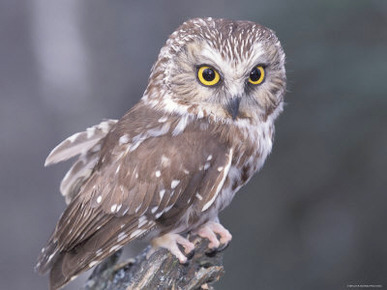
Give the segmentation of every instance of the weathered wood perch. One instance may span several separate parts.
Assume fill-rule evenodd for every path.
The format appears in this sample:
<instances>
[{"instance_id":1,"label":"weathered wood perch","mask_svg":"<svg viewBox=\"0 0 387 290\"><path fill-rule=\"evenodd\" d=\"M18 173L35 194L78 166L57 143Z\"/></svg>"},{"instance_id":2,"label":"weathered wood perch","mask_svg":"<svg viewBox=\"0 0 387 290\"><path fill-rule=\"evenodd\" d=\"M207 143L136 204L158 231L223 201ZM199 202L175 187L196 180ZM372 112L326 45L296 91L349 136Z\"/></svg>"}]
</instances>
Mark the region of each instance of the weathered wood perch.
<instances>
[{"instance_id":1,"label":"weathered wood perch","mask_svg":"<svg viewBox=\"0 0 387 290\"><path fill-rule=\"evenodd\" d=\"M181 265L177 259L165 249L159 249L155 252L147 259L146 257L151 247L148 247L135 258L123 263L117 264L121 252L118 252L107 259L103 263L96 267L86 283L85 290L100 290L105 289L109 290L160 289L213 289L212 284L219 280L224 273L224 268L222 264L222 252L209 252L208 247L208 241L197 238L194 243L196 245L194 254L187 264Z\"/></svg>"}]
</instances>

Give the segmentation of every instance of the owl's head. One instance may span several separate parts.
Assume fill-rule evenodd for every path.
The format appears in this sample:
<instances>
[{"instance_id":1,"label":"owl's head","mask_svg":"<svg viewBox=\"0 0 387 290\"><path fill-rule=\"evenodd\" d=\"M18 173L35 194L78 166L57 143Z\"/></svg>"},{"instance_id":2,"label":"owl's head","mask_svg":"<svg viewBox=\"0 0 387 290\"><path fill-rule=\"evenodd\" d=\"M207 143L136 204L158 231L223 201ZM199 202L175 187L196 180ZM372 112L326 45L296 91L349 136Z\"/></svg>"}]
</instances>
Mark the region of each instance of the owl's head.
<instances>
[{"instance_id":1,"label":"owl's head","mask_svg":"<svg viewBox=\"0 0 387 290\"><path fill-rule=\"evenodd\" d=\"M158 109L180 114L190 113L195 114L199 117L209 117L216 120L231 122L244 119L253 122L265 120L270 114L275 116L282 110L283 98L286 85L285 64L285 55L278 39L273 31L261 25L247 21L236 21L209 18L203 19L197 18L185 22L171 35L162 49L153 69L143 100Z\"/></svg>"}]
</instances>

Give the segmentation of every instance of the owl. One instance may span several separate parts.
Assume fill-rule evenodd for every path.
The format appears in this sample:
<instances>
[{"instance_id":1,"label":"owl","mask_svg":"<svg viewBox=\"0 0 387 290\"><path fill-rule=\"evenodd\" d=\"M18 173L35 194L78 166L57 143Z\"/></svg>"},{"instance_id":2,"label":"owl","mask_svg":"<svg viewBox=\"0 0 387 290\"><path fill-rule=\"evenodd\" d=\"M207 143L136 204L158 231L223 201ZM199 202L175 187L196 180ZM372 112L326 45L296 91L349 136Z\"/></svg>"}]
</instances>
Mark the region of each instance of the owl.
<instances>
[{"instance_id":1,"label":"owl","mask_svg":"<svg viewBox=\"0 0 387 290\"><path fill-rule=\"evenodd\" d=\"M209 248L216 249L229 243L232 235L219 223L218 213L229 205L235 194L262 166L272 148L275 120L282 110L286 83L285 66L285 55L278 39L272 30L253 22L206 18L195 18L187 21L171 34L152 69L148 85L140 101L119 120L107 120L84 131L73 135L62 142L47 157L45 166L79 156L62 181L60 189L66 200L67 206L47 244L42 250L36 268L41 274L50 271L50 289L58 289L84 271L89 269L133 240L143 238L149 240L153 248L162 247L167 249L182 263L187 263L187 255L194 250L194 245L187 237L188 232L209 240Z\"/></svg>"}]
</instances>

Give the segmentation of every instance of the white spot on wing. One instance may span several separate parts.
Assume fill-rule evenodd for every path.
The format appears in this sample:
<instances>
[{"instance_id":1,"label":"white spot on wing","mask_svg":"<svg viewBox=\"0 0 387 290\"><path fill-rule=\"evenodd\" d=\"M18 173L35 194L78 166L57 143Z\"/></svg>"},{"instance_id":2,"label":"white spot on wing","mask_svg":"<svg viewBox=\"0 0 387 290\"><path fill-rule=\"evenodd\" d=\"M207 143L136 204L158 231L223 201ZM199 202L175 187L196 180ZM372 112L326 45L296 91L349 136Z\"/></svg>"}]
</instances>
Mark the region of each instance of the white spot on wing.
<instances>
[{"instance_id":1,"label":"white spot on wing","mask_svg":"<svg viewBox=\"0 0 387 290\"><path fill-rule=\"evenodd\" d=\"M89 266L90 268L96 266L94 265L98 264L98 261L93 261L89 263Z\"/></svg>"},{"instance_id":2,"label":"white spot on wing","mask_svg":"<svg viewBox=\"0 0 387 290\"><path fill-rule=\"evenodd\" d=\"M156 177L160 177L161 175L160 169L159 171L158 169L155 173Z\"/></svg>"},{"instance_id":3,"label":"white spot on wing","mask_svg":"<svg viewBox=\"0 0 387 290\"><path fill-rule=\"evenodd\" d=\"M116 203L115 205L114 203L111 207L111 212L115 212L117 207Z\"/></svg>"},{"instance_id":4,"label":"white spot on wing","mask_svg":"<svg viewBox=\"0 0 387 290\"><path fill-rule=\"evenodd\" d=\"M87 135L87 137L88 139L92 137L95 133L96 127L91 127L86 129Z\"/></svg>"},{"instance_id":5,"label":"white spot on wing","mask_svg":"<svg viewBox=\"0 0 387 290\"><path fill-rule=\"evenodd\" d=\"M114 245L114 246L110 248L109 252L117 251L121 246L119 245Z\"/></svg>"},{"instance_id":6,"label":"white spot on wing","mask_svg":"<svg viewBox=\"0 0 387 290\"><path fill-rule=\"evenodd\" d=\"M170 207L165 208L164 212L168 212L173 206L173 204L169 206Z\"/></svg>"},{"instance_id":7,"label":"white spot on wing","mask_svg":"<svg viewBox=\"0 0 387 290\"><path fill-rule=\"evenodd\" d=\"M128 237L128 234L124 232L122 232L118 235L117 242L121 242L123 240L127 237Z\"/></svg>"},{"instance_id":8,"label":"white spot on wing","mask_svg":"<svg viewBox=\"0 0 387 290\"><path fill-rule=\"evenodd\" d=\"M172 180L171 185L171 189L173 189L177 187L177 186L180 182L180 180Z\"/></svg>"},{"instance_id":9,"label":"white spot on wing","mask_svg":"<svg viewBox=\"0 0 387 290\"><path fill-rule=\"evenodd\" d=\"M69 140L72 144L74 142L81 133L79 132L80 133L76 133L71 136L68 138L66 139Z\"/></svg>"},{"instance_id":10,"label":"white spot on wing","mask_svg":"<svg viewBox=\"0 0 387 290\"><path fill-rule=\"evenodd\" d=\"M112 126L114 124L118 121L116 120L107 120L109 121L104 121L99 124L98 127L98 128L102 130L105 134L108 133ZM111 125L109 124L112 123Z\"/></svg>"},{"instance_id":11,"label":"white spot on wing","mask_svg":"<svg viewBox=\"0 0 387 290\"><path fill-rule=\"evenodd\" d=\"M167 157L163 154L161 157L161 165L164 167L170 166L171 163L169 158Z\"/></svg>"},{"instance_id":12,"label":"white spot on wing","mask_svg":"<svg viewBox=\"0 0 387 290\"><path fill-rule=\"evenodd\" d=\"M160 195L160 199L161 201L165 193L165 189L161 189L163 190L160 190L159 195Z\"/></svg>"},{"instance_id":13,"label":"white spot on wing","mask_svg":"<svg viewBox=\"0 0 387 290\"><path fill-rule=\"evenodd\" d=\"M147 217L143 215L138 219L139 224L139 228L140 227L146 223L147 221Z\"/></svg>"},{"instance_id":14,"label":"white spot on wing","mask_svg":"<svg viewBox=\"0 0 387 290\"><path fill-rule=\"evenodd\" d=\"M132 145L129 150L131 152L135 150L140 146L143 141L142 139L141 141L139 141L133 144Z\"/></svg>"},{"instance_id":15,"label":"white spot on wing","mask_svg":"<svg viewBox=\"0 0 387 290\"><path fill-rule=\"evenodd\" d=\"M130 238L136 237L140 235L146 231L147 230L139 229L137 230L135 230L130 236Z\"/></svg>"},{"instance_id":16,"label":"white spot on wing","mask_svg":"<svg viewBox=\"0 0 387 290\"><path fill-rule=\"evenodd\" d=\"M201 200L204 198L198 193L197 192L195 196L200 200Z\"/></svg>"},{"instance_id":17,"label":"white spot on wing","mask_svg":"<svg viewBox=\"0 0 387 290\"><path fill-rule=\"evenodd\" d=\"M145 133L149 136L151 136L155 137L160 136L166 134L169 130L170 126L169 123L165 123L167 124L162 125L162 127L158 127L150 129Z\"/></svg>"},{"instance_id":18,"label":"white spot on wing","mask_svg":"<svg viewBox=\"0 0 387 290\"><path fill-rule=\"evenodd\" d=\"M159 123L163 123L167 121L168 120L168 116L164 116L159 119L158 120Z\"/></svg>"},{"instance_id":19,"label":"white spot on wing","mask_svg":"<svg viewBox=\"0 0 387 290\"><path fill-rule=\"evenodd\" d=\"M57 253L55 252L48 257L48 261L46 262L50 262L55 255Z\"/></svg>"},{"instance_id":20,"label":"white spot on wing","mask_svg":"<svg viewBox=\"0 0 387 290\"><path fill-rule=\"evenodd\" d=\"M127 144L129 141L129 136L126 134L122 136L119 138L119 145Z\"/></svg>"}]
</instances>

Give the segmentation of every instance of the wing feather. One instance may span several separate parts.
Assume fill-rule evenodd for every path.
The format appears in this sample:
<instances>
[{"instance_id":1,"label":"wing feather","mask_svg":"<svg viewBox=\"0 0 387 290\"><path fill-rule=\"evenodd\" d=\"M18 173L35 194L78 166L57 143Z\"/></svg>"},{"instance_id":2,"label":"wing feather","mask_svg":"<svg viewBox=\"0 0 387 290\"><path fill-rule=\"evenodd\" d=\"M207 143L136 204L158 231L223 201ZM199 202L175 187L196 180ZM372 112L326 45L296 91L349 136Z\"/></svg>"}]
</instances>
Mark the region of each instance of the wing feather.
<instances>
[{"instance_id":1,"label":"wing feather","mask_svg":"<svg viewBox=\"0 0 387 290\"><path fill-rule=\"evenodd\" d=\"M78 155L80 155L78 159L68 171L60 184L60 191L65 198L67 205L71 201L78 192L85 181L91 174L98 161L102 144L102 140L117 122L117 120L105 120L99 124L89 128L85 131L77 133L66 139L53 149L47 158L44 166L46 166L66 160Z\"/></svg>"},{"instance_id":2,"label":"wing feather","mask_svg":"<svg viewBox=\"0 0 387 290\"><path fill-rule=\"evenodd\" d=\"M56 289L62 286L71 280L72 277L76 276L81 272L85 271L98 264L113 253L117 251L129 242L143 235L154 226L154 222L147 220L145 222L134 219L133 217L123 216L124 217L117 218L107 225L101 228L97 233L74 248L68 251L62 252L53 266L50 275L51 289Z\"/></svg>"},{"instance_id":3,"label":"wing feather","mask_svg":"<svg viewBox=\"0 0 387 290\"><path fill-rule=\"evenodd\" d=\"M199 220L203 212L212 206L222 187L228 172L233 155L229 144L209 130L202 131L199 121L188 123L183 133L173 134L177 121L166 122L161 125L156 121L162 117L156 113L150 118L139 117L135 109L118 122L111 121L111 126L116 125L105 138L96 160L74 165L69 174L72 179L68 182L73 188L70 203L60 219L46 249L41 255L37 268L41 273L51 268L51 280L61 286L68 282L71 278L120 248L124 244L142 235L156 226L161 230L173 229L191 206L190 213ZM74 138L63 142L49 155L48 164L58 162L79 154L84 158L94 146L79 135ZM142 119L144 124L138 124ZM88 153L82 153L85 148ZM87 135L87 131L80 134Z\"/></svg>"},{"instance_id":4,"label":"wing feather","mask_svg":"<svg viewBox=\"0 0 387 290\"><path fill-rule=\"evenodd\" d=\"M93 152L88 152L87 154L80 156L78 160L74 164L66 174L62 181L60 185L60 190L61 194L65 197L66 203L69 204L70 202L79 191L81 186L84 182L91 174L94 168L98 161L98 150Z\"/></svg>"},{"instance_id":5,"label":"wing feather","mask_svg":"<svg viewBox=\"0 0 387 290\"><path fill-rule=\"evenodd\" d=\"M75 156L87 151L95 145L99 141L106 136L111 129L113 125L117 123L117 120L110 119L102 122L100 124L93 126L89 128L85 131L76 133L71 136L63 141L53 149L45 161L45 166L53 164L67 160Z\"/></svg>"}]
</instances>

